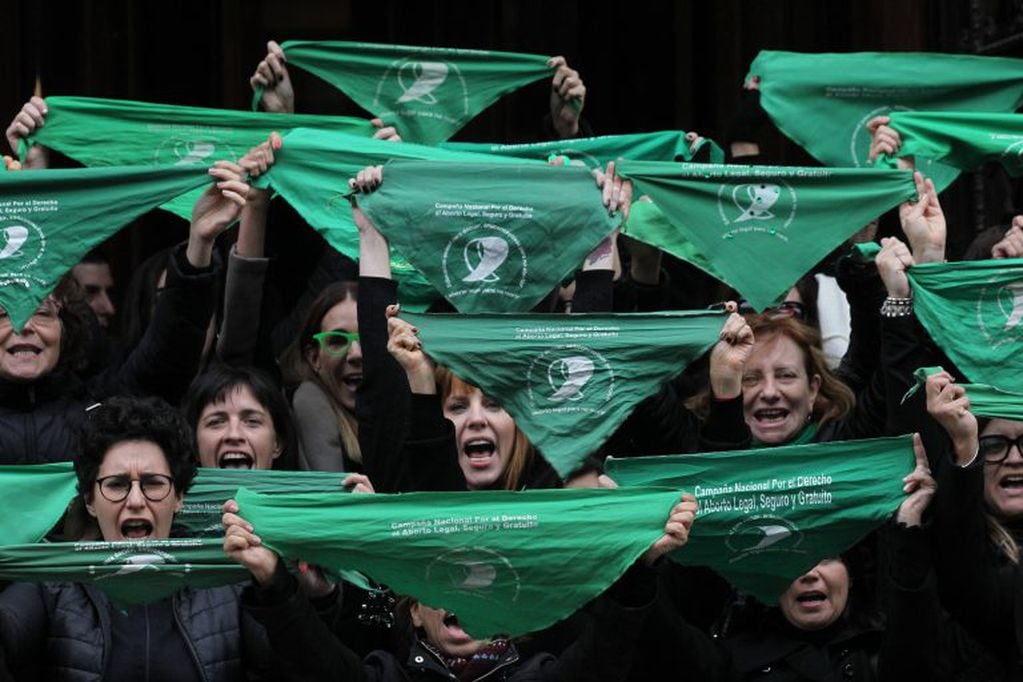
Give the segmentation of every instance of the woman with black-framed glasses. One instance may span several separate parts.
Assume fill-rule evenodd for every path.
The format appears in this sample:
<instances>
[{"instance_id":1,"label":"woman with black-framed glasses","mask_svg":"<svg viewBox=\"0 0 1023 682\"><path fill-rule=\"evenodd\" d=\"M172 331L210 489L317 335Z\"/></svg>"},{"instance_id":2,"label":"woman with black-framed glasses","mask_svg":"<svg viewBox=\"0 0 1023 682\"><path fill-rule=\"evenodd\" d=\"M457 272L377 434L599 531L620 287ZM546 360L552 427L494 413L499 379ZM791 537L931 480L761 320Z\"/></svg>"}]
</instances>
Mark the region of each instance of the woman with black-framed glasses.
<instances>
[{"instance_id":1,"label":"woman with black-framed glasses","mask_svg":"<svg viewBox=\"0 0 1023 682\"><path fill-rule=\"evenodd\" d=\"M265 631L240 609L241 586L181 590L170 598L124 609L115 609L101 590L75 583L14 583L0 594L0 645L8 665L18 679L64 679L70 670L81 680L196 680L285 679L274 667ZM115 397L92 410L82 432L80 455L74 460L80 494L104 541L163 539L170 537L172 522L195 475L191 431L179 412L161 400Z\"/></svg>"},{"instance_id":2,"label":"woman with black-framed glasses","mask_svg":"<svg viewBox=\"0 0 1023 682\"><path fill-rule=\"evenodd\" d=\"M978 419L971 411L966 391L946 371L929 376L926 385L927 411L943 428L951 442L951 465L943 465L938 476L939 492L935 508L934 533L938 553L935 563L944 605L972 634L1002 659L1013 680L1023 675L1023 574L1020 570L1021 548L1023 533L1023 421L1003 419Z\"/></svg>"}]
</instances>

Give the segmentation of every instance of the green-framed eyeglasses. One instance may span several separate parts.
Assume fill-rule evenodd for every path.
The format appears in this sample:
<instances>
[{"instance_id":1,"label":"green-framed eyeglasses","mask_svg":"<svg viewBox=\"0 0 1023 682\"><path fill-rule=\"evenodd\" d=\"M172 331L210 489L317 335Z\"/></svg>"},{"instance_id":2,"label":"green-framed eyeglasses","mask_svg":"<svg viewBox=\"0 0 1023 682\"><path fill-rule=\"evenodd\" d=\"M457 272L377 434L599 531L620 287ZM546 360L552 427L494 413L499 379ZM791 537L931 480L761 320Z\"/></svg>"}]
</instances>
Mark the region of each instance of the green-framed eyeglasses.
<instances>
[{"instance_id":1,"label":"green-framed eyeglasses","mask_svg":"<svg viewBox=\"0 0 1023 682\"><path fill-rule=\"evenodd\" d=\"M346 355L352 343L360 340L359 333L339 331L327 331L314 334L312 338L318 342L321 350L328 355L335 357L340 357Z\"/></svg>"}]
</instances>

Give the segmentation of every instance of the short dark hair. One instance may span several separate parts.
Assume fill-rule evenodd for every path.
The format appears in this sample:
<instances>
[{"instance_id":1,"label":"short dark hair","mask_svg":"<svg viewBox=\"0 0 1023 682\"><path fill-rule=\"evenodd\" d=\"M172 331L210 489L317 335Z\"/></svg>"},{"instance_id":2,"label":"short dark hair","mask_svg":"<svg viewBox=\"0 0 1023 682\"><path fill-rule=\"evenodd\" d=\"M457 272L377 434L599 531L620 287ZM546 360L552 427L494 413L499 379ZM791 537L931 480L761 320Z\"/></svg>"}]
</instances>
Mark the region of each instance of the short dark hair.
<instances>
[{"instance_id":1,"label":"short dark hair","mask_svg":"<svg viewBox=\"0 0 1023 682\"><path fill-rule=\"evenodd\" d=\"M154 443L162 450L170 470L176 492L181 495L186 493L196 474L196 466L194 462L192 434L180 413L161 399L121 396L112 398L91 410L80 434L80 451L74 463L78 481L78 491L87 502L91 502L95 482L100 468L108 451L117 444L128 441L142 441Z\"/></svg>"},{"instance_id":2,"label":"short dark hair","mask_svg":"<svg viewBox=\"0 0 1023 682\"><path fill-rule=\"evenodd\" d=\"M283 454L274 461L274 468L294 468L297 460L296 432L287 400L275 381L263 371L250 367L237 367L219 364L211 367L192 381L182 404L182 412L194 435L198 428L199 419L204 409L211 404L222 402L234 391L243 387L248 388L259 403L265 407L270 416L278 441L283 447ZM197 445L194 449L197 455Z\"/></svg>"}]
</instances>

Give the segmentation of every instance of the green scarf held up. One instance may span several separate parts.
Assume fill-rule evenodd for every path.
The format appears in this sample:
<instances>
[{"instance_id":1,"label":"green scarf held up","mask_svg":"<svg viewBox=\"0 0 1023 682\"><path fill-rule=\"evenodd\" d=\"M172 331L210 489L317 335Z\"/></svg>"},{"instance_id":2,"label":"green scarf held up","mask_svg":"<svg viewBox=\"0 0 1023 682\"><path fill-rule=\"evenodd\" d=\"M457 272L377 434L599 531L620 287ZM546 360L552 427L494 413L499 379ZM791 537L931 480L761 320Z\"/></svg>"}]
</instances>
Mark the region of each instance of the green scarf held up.
<instances>
[{"instance_id":1,"label":"green scarf held up","mask_svg":"<svg viewBox=\"0 0 1023 682\"><path fill-rule=\"evenodd\" d=\"M659 223L625 224L624 233L701 266L687 255L694 249L706 261L725 283L738 290L757 311L770 306L828 253L889 208L917 196L911 172L893 170L663 163L621 162L618 173L633 180L640 193L649 195L671 224Z\"/></svg>"},{"instance_id":2,"label":"green scarf held up","mask_svg":"<svg viewBox=\"0 0 1023 682\"><path fill-rule=\"evenodd\" d=\"M958 383L965 391L970 403L970 412L979 417L1004 419L1018 421L1023 421L1023 393L1008 392L985 384ZM914 373L917 383L909 389L901 401L904 402L924 386L929 376L944 371L941 366L918 368Z\"/></svg>"},{"instance_id":3,"label":"green scarf held up","mask_svg":"<svg viewBox=\"0 0 1023 682\"><path fill-rule=\"evenodd\" d=\"M346 473L312 471L234 470L201 467L185 498L183 507L175 518L175 527L190 537L223 537L222 510L224 502L235 497L241 486L262 494L349 492L341 486Z\"/></svg>"},{"instance_id":4,"label":"green scarf held up","mask_svg":"<svg viewBox=\"0 0 1023 682\"><path fill-rule=\"evenodd\" d=\"M891 516L903 499L902 478L914 468L912 436L899 437L780 447L740 451L633 458L608 458L606 472L623 487L657 485L677 487L694 494L701 506L685 547L671 555L679 563L711 567L737 587L772 605L794 580L823 559L838 556Z\"/></svg>"},{"instance_id":5,"label":"green scarf held up","mask_svg":"<svg viewBox=\"0 0 1023 682\"><path fill-rule=\"evenodd\" d=\"M1023 175L1023 115L1015 114L964 113L956 112L892 112L890 126L900 134L902 141L898 156L939 161L962 170L971 170L988 161L999 162L1011 176ZM894 158L886 157L878 161L892 167L897 164Z\"/></svg>"},{"instance_id":6,"label":"green scarf held up","mask_svg":"<svg viewBox=\"0 0 1023 682\"><path fill-rule=\"evenodd\" d=\"M505 52L332 41L287 41L281 45L289 65L303 69L326 81L387 124L395 126L404 140L430 145L446 140L500 97L551 74L548 57ZM253 97L253 109L257 108L263 90L257 90Z\"/></svg>"},{"instance_id":7,"label":"green scarf held up","mask_svg":"<svg viewBox=\"0 0 1023 682\"><path fill-rule=\"evenodd\" d=\"M881 53L873 52L808 54L765 50L760 52L750 67L748 78L760 76L761 105L781 131L824 164L835 166L865 166L871 136L865 127L872 118L895 111L930 110L1005 113L1014 111L1023 100L1023 60L933 53ZM940 192L958 176L958 169L941 163L922 161L917 168L933 180Z\"/></svg>"},{"instance_id":8,"label":"green scarf held up","mask_svg":"<svg viewBox=\"0 0 1023 682\"><path fill-rule=\"evenodd\" d=\"M685 139L686 133L681 131L662 131L658 132L623 135L612 135L521 144L446 142L441 144L441 148L517 158L546 161L553 155L567 157L569 164L582 166L590 169L605 168L608 162L622 160L669 161L691 161L695 155L690 149L690 144ZM710 139L703 139L696 152L706 149L711 163L723 163L724 155L720 147Z\"/></svg>"},{"instance_id":9,"label":"green scarf held up","mask_svg":"<svg viewBox=\"0 0 1023 682\"><path fill-rule=\"evenodd\" d=\"M136 217L176 196L211 182L206 167L108 167L91 169L21 171L0 175L0 236L5 241L0 248L0 305L7 313L16 330L20 330L41 302L51 291L62 275L75 265L84 254Z\"/></svg>"},{"instance_id":10,"label":"green scarf held up","mask_svg":"<svg viewBox=\"0 0 1023 682\"><path fill-rule=\"evenodd\" d=\"M60 462L49 464L17 465L0 466L0 497L4 502L4 512L0 517L0 545L15 545L35 543L42 539L60 520L76 493L77 479L71 462Z\"/></svg>"},{"instance_id":11,"label":"green scarf held up","mask_svg":"<svg viewBox=\"0 0 1023 682\"><path fill-rule=\"evenodd\" d=\"M430 606L455 612L466 631L481 639L496 634L516 636L545 627L570 615L609 586L660 537L671 509L679 500L679 492L663 488L639 488L628 490L574 489L513 492L412 493L397 495L312 495L264 496L242 489L237 497L241 513L267 545L287 558L300 558L330 569L355 569L403 594L411 595Z\"/></svg>"},{"instance_id":12,"label":"green scarf held up","mask_svg":"<svg viewBox=\"0 0 1023 682\"><path fill-rule=\"evenodd\" d=\"M295 129L285 136L274 165L258 182L264 186L270 185L337 251L357 261L359 254L359 238L347 197L350 191L346 182L366 166L382 164L393 158L447 160L454 162L474 162L502 160L497 157L441 149L410 143L396 143L313 129ZM424 277L401 256L391 253L392 275L399 284L398 298L405 310L423 310L439 296Z\"/></svg>"},{"instance_id":13,"label":"green scarf held up","mask_svg":"<svg viewBox=\"0 0 1023 682\"><path fill-rule=\"evenodd\" d=\"M939 264L933 263L917 265L906 271L913 290L915 314L935 342L972 382L992 386L1012 392L1023 392L1023 270L1023 258Z\"/></svg>"},{"instance_id":14,"label":"green scarf held up","mask_svg":"<svg viewBox=\"0 0 1023 682\"><path fill-rule=\"evenodd\" d=\"M382 186L370 195L358 197L359 205L394 247L460 312L521 312L530 310L579 266L588 253L610 234L621 218L609 215L590 172L582 168L516 163L444 163L393 159L385 165Z\"/></svg>"},{"instance_id":15,"label":"green scarf held up","mask_svg":"<svg viewBox=\"0 0 1023 682\"><path fill-rule=\"evenodd\" d=\"M221 160L236 162L253 147L265 141L273 130L283 134L296 127L313 127L370 137L375 130L369 121L350 117L252 112L83 97L55 96L46 99L48 111L45 125L20 145L19 152L23 159L29 145L37 143L56 150L86 166L141 165L210 166ZM171 200L160 207L187 220L199 194L199 189Z\"/></svg>"},{"instance_id":16,"label":"green scarf held up","mask_svg":"<svg viewBox=\"0 0 1023 682\"><path fill-rule=\"evenodd\" d=\"M250 577L247 571L224 554L222 539L166 539L140 541L52 543L0 546L0 581L25 582L70 582L90 585L105 592L115 606L122 608L155 601L168 597L186 586L198 589L245 582Z\"/></svg>"},{"instance_id":17,"label":"green scarf held up","mask_svg":"<svg viewBox=\"0 0 1023 682\"><path fill-rule=\"evenodd\" d=\"M522 431L562 477L566 478L591 454L596 451L643 399L653 394L717 342L723 322L722 313L664 313L630 314L429 315L407 314L402 317L418 328L425 352L438 363L500 401Z\"/></svg>"}]
</instances>

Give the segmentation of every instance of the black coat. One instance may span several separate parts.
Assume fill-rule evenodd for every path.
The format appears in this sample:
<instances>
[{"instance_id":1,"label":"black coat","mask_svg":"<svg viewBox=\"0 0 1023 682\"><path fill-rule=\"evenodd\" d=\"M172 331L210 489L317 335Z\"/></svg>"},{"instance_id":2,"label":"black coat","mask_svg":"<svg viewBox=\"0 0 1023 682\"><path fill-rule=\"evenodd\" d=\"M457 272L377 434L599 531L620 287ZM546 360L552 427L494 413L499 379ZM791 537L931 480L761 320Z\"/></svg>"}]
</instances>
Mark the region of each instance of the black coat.
<instances>
[{"instance_id":1,"label":"black coat","mask_svg":"<svg viewBox=\"0 0 1023 682\"><path fill-rule=\"evenodd\" d=\"M21 464L71 460L77 451L78 431L86 416L86 408L108 397L118 394L148 395L159 396L173 404L179 402L199 368L206 332L215 302L216 267L199 270L190 267L180 248L169 260L166 285L159 299L154 316L141 341L124 362L84 382L62 362L50 373L30 383L0 381L0 464Z\"/></svg>"},{"instance_id":2,"label":"black coat","mask_svg":"<svg viewBox=\"0 0 1023 682\"><path fill-rule=\"evenodd\" d=\"M14 583L0 594L0 640L8 666L20 679L56 679L87 682L104 680L111 653L112 636L109 600L95 587L64 583ZM244 617L239 604L240 587L220 587L200 590L185 589L175 594L172 603L177 629L186 641L191 660L165 661L152 657L162 665L193 666L206 682L252 679L280 679L272 675L269 647L263 629L251 619ZM140 647L145 633L138 632Z\"/></svg>"}]
</instances>

